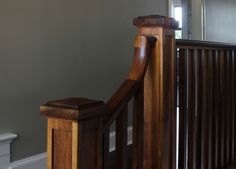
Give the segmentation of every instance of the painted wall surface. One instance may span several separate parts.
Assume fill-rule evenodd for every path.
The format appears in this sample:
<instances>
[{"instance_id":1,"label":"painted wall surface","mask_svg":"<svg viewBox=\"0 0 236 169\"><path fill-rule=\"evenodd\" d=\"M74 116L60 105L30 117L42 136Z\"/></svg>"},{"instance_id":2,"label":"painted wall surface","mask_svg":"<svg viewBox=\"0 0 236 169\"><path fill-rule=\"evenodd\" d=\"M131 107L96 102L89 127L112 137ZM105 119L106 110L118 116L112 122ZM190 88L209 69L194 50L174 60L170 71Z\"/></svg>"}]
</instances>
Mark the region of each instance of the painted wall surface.
<instances>
[{"instance_id":1,"label":"painted wall surface","mask_svg":"<svg viewBox=\"0 0 236 169\"><path fill-rule=\"evenodd\" d=\"M132 61L133 45L133 40L136 33L136 28L132 26L132 19L137 16L151 14L166 14L166 0L65 0L1 0L0 3L0 113L0 133L10 132L17 133L20 137L12 144L12 161L20 159L46 151L46 118L39 114L39 105L49 100L69 97L74 96L107 100L119 86L126 76Z\"/></svg>"},{"instance_id":2,"label":"painted wall surface","mask_svg":"<svg viewBox=\"0 0 236 169\"><path fill-rule=\"evenodd\" d=\"M236 43L236 33L235 35L236 29L236 18L235 20L236 12L236 1L234 0L206 0L206 40L210 41L227 42Z\"/></svg>"}]
</instances>

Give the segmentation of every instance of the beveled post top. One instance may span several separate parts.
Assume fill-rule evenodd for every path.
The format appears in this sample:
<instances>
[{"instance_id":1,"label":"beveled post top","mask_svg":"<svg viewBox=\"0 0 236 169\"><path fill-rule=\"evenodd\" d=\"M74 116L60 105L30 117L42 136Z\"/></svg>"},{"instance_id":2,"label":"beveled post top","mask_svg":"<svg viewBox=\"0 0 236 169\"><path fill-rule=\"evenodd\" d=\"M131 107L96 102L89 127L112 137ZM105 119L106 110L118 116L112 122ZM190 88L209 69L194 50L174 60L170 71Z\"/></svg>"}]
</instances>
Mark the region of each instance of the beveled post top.
<instances>
[{"instance_id":1,"label":"beveled post top","mask_svg":"<svg viewBox=\"0 0 236 169\"><path fill-rule=\"evenodd\" d=\"M177 29L179 24L176 20L170 17L163 16L159 15L150 15L146 16L142 16L138 17L133 20L133 24L138 27L162 27L172 29Z\"/></svg>"}]
</instances>

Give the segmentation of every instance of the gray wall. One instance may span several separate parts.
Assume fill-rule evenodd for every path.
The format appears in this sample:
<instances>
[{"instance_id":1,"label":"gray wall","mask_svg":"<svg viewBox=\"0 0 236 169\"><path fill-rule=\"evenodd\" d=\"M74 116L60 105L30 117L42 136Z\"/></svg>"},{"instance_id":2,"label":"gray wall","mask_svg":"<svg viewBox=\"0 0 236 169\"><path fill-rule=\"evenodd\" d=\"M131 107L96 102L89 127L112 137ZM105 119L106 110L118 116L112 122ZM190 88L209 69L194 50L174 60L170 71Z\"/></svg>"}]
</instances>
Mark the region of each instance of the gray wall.
<instances>
[{"instance_id":1,"label":"gray wall","mask_svg":"<svg viewBox=\"0 0 236 169\"><path fill-rule=\"evenodd\" d=\"M236 12L236 1L234 0L205 0L206 2L206 40L211 41L227 42L236 43L236 18L235 20Z\"/></svg>"},{"instance_id":2,"label":"gray wall","mask_svg":"<svg viewBox=\"0 0 236 169\"><path fill-rule=\"evenodd\" d=\"M132 19L138 15L157 14L166 14L167 5L165 0L68 0L1 0L0 3L0 113L0 133L11 132L19 134L19 138L14 142L12 152L13 156L12 161L13 161L46 151L46 118L39 115L39 105L49 100L73 96L79 96L83 97L107 100L120 84L125 77L129 69L132 59L133 39L136 32L136 28L132 26Z\"/></svg>"}]
</instances>

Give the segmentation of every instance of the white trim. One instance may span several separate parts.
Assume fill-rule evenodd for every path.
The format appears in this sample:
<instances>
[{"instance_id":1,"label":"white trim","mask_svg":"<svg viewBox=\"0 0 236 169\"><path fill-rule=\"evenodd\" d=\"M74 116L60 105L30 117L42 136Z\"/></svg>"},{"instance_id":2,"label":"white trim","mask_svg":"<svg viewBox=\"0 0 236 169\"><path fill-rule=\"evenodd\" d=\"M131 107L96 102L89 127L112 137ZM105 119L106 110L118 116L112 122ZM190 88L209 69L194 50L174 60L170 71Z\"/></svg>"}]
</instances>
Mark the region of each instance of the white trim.
<instances>
[{"instance_id":1,"label":"white trim","mask_svg":"<svg viewBox=\"0 0 236 169\"><path fill-rule=\"evenodd\" d=\"M12 133L6 133L8 134L4 134L0 135L0 143L6 142L10 142L14 139L17 138L17 135Z\"/></svg>"},{"instance_id":2,"label":"white trim","mask_svg":"<svg viewBox=\"0 0 236 169\"><path fill-rule=\"evenodd\" d=\"M46 169L47 167L47 153L43 153L41 154L35 155L21 160L17 161L11 163L11 169Z\"/></svg>"},{"instance_id":3,"label":"white trim","mask_svg":"<svg viewBox=\"0 0 236 169\"><path fill-rule=\"evenodd\" d=\"M4 134L0 135L0 168L3 169L10 169L10 144L14 138L15 139L17 136L18 135L11 133L6 133L8 134Z\"/></svg>"},{"instance_id":4,"label":"white trim","mask_svg":"<svg viewBox=\"0 0 236 169\"><path fill-rule=\"evenodd\" d=\"M192 8L191 15L191 30L192 36L191 38L195 40L204 40L204 0L191 0L191 10Z\"/></svg>"},{"instance_id":5,"label":"white trim","mask_svg":"<svg viewBox=\"0 0 236 169\"><path fill-rule=\"evenodd\" d=\"M203 0L203 40L206 41L206 22L207 24L206 17L206 2L207 1Z\"/></svg>"}]
</instances>

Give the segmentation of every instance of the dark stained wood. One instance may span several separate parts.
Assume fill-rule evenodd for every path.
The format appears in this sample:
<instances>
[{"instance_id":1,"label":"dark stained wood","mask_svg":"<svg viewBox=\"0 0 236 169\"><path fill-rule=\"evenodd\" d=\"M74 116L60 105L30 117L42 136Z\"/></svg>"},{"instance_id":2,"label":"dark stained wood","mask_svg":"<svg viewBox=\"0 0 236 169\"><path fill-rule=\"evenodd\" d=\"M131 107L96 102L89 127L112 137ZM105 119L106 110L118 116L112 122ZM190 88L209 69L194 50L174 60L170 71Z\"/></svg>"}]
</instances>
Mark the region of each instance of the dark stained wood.
<instances>
[{"instance_id":1,"label":"dark stained wood","mask_svg":"<svg viewBox=\"0 0 236 169\"><path fill-rule=\"evenodd\" d=\"M142 81L146 71L150 56L152 50L155 46L156 38L152 37L138 36L136 36L135 41L135 48L134 63L129 73L128 79L124 81L122 85L120 87L115 93L109 100L107 103L111 117L110 118L106 125L107 127L111 125L121 112L140 87L140 81Z\"/></svg>"},{"instance_id":2,"label":"dark stained wood","mask_svg":"<svg viewBox=\"0 0 236 169\"><path fill-rule=\"evenodd\" d=\"M187 69L187 59L188 49L180 49L179 54L179 141L178 160L178 168L181 168L186 169L187 166L186 165L187 161L186 156L187 151L186 147L187 143L187 119L186 114L187 90L186 92L187 84L187 73L186 75Z\"/></svg>"},{"instance_id":3,"label":"dark stained wood","mask_svg":"<svg viewBox=\"0 0 236 169\"><path fill-rule=\"evenodd\" d=\"M235 119L234 121L235 113L235 104L234 100L235 96L234 97L235 89L234 90L235 86L234 80L235 78L234 63L234 51L231 50L230 53L230 85L230 118L229 116L230 120L229 132L230 137L229 144L229 160L230 164L233 164L234 160L234 146L235 132L234 127Z\"/></svg>"},{"instance_id":4,"label":"dark stained wood","mask_svg":"<svg viewBox=\"0 0 236 169\"><path fill-rule=\"evenodd\" d=\"M135 48L134 55L133 63L130 71L128 77L129 80L134 80L138 81L143 80L151 55L150 54L151 50L156 47L155 46L156 38L154 37L136 36L135 41L135 45L134 43Z\"/></svg>"},{"instance_id":5,"label":"dark stained wood","mask_svg":"<svg viewBox=\"0 0 236 169\"><path fill-rule=\"evenodd\" d=\"M220 164L220 134L219 136L220 126L219 124L220 120L220 99L220 84L219 86L220 81L220 77L219 60L219 53L216 49L215 52L213 59L213 73L214 71L213 78L213 91L214 91L213 95L214 99L213 100L213 105L214 122L213 120L214 126L214 137L213 141L214 149L214 157L212 163L213 168L219 168Z\"/></svg>"},{"instance_id":6,"label":"dark stained wood","mask_svg":"<svg viewBox=\"0 0 236 169\"><path fill-rule=\"evenodd\" d=\"M201 89L202 87L201 93L202 97L201 98L201 102L202 120L202 126L201 135L202 133L201 140L201 158L202 168L207 169L208 167L208 149L209 145L207 145L208 141L208 123L207 118L208 114L207 109L208 105L207 104L208 97L207 94L207 90L209 90L207 87L207 81L208 83L207 74L207 52L206 50L202 50L201 59L201 68L200 66L201 72Z\"/></svg>"},{"instance_id":7,"label":"dark stained wood","mask_svg":"<svg viewBox=\"0 0 236 169\"><path fill-rule=\"evenodd\" d=\"M201 168L202 162L201 154L202 154L202 119L202 107L201 98L202 92L201 77L202 79L201 68L202 50L198 49L200 50L197 50L197 56L195 56L196 72L196 92L196 105L197 125L197 131L196 136L197 134L196 145L197 149L196 154L196 169Z\"/></svg>"},{"instance_id":8,"label":"dark stained wood","mask_svg":"<svg viewBox=\"0 0 236 169\"><path fill-rule=\"evenodd\" d=\"M128 107L127 105L121 113L116 120L116 155L116 168L119 169L127 169L127 134L128 124L127 126L128 120Z\"/></svg>"},{"instance_id":9,"label":"dark stained wood","mask_svg":"<svg viewBox=\"0 0 236 169\"><path fill-rule=\"evenodd\" d=\"M53 132L52 136L53 138L53 169L59 169L72 168L72 132L60 130L55 129ZM62 144L66 146L61 146Z\"/></svg>"},{"instance_id":10,"label":"dark stained wood","mask_svg":"<svg viewBox=\"0 0 236 169\"><path fill-rule=\"evenodd\" d=\"M188 168L194 169L196 166L195 160L196 158L196 121L197 123L195 116L195 98L196 91L195 93L196 87L195 78L195 71L196 69L194 63L194 50L188 50L187 63L187 72L188 70L187 77L188 79L187 84L188 88L187 95L187 101L188 99L187 105L187 109L186 107L187 112L188 134L187 132L188 138Z\"/></svg>"},{"instance_id":11,"label":"dark stained wood","mask_svg":"<svg viewBox=\"0 0 236 169\"><path fill-rule=\"evenodd\" d=\"M214 136L214 132L213 127L214 129L214 122L213 124L214 119L213 108L213 92L214 94L213 87L213 63L214 65L213 58L214 51L210 50L208 51L207 64L207 75L206 79L208 79L207 82L207 123L206 121L208 128L208 140L206 144L207 145L208 153L208 164L207 168L211 169L214 165L214 154L215 156L214 147L214 141L215 141L213 137Z\"/></svg>"},{"instance_id":12,"label":"dark stained wood","mask_svg":"<svg viewBox=\"0 0 236 169\"><path fill-rule=\"evenodd\" d=\"M235 65L234 50L236 46L232 44L227 44L182 40L177 41L177 48L179 48L179 93L180 101L179 105L180 110L179 129L179 155L178 168L190 169L195 168L209 169L230 168L235 162L235 104Z\"/></svg>"},{"instance_id":13,"label":"dark stained wood","mask_svg":"<svg viewBox=\"0 0 236 169\"><path fill-rule=\"evenodd\" d=\"M135 26L140 27L162 27L172 29L177 29L178 27L178 22L172 18L158 15L151 15L147 16L143 16L135 18L133 23L134 23Z\"/></svg>"},{"instance_id":14,"label":"dark stained wood","mask_svg":"<svg viewBox=\"0 0 236 169\"><path fill-rule=\"evenodd\" d=\"M232 85L234 89L232 90L233 96L232 102L234 118L234 126L233 131L234 135L233 148L234 146L233 151L234 161L236 161L236 113L235 115L236 111L236 88L235 90L236 83L236 79L235 75L236 71L236 50L233 50L233 58L232 56L233 62L232 61L233 65L232 70L233 76L232 74L233 78L232 77L233 81L233 85Z\"/></svg>"},{"instance_id":15,"label":"dark stained wood","mask_svg":"<svg viewBox=\"0 0 236 169\"><path fill-rule=\"evenodd\" d=\"M221 126L220 130L221 136L220 134L221 144L221 157L220 162L221 160L221 166L222 168L225 167L226 157L226 147L225 137L226 139L225 127L226 123L225 122L225 90L225 61L224 52L222 49L220 52L220 106L221 104L220 111L220 128Z\"/></svg>"},{"instance_id":16,"label":"dark stained wood","mask_svg":"<svg viewBox=\"0 0 236 169\"><path fill-rule=\"evenodd\" d=\"M100 117L99 118L95 118L91 120L88 120L80 122L80 126L78 140L78 168L85 169L102 169L102 157L103 153L102 148L103 128L103 119L104 118Z\"/></svg>"},{"instance_id":17,"label":"dark stained wood","mask_svg":"<svg viewBox=\"0 0 236 169\"><path fill-rule=\"evenodd\" d=\"M231 113L232 117L231 115L232 121L232 147L229 149L232 149L232 160L231 158L232 162L236 159L235 148L236 144L235 144L236 139L236 135L235 131L236 132L235 128L236 120L236 114L235 116L236 110L235 112L236 104L236 99L235 101L236 93L235 87L236 85L235 70L236 66L235 57L235 52L236 51L232 50L232 56L231 73Z\"/></svg>"},{"instance_id":18,"label":"dark stained wood","mask_svg":"<svg viewBox=\"0 0 236 169\"><path fill-rule=\"evenodd\" d=\"M111 156L110 158L111 154L109 153L110 141L110 128L108 128L104 131L103 132L103 146L102 144L103 152L103 169L109 169L110 164L111 160Z\"/></svg>"},{"instance_id":19,"label":"dark stained wood","mask_svg":"<svg viewBox=\"0 0 236 169\"><path fill-rule=\"evenodd\" d=\"M164 34L165 37L164 42L164 48L163 67L164 68L163 73L163 106L163 112L165 112L163 115L163 142L166 144L163 144L163 152L162 167L165 168L176 168L176 135L176 103L177 105L176 96L177 98L176 89L176 64L175 49L174 36L167 31L165 31Z\"/></svg>"},{"instance_id":20,"label":"dark stained wood","mask_svg":"<svg viewBox=\"0 0 236 169\"><path fill-rule=\"evenodd\" d=\"M203 49L207 48L212 49L234 49L236 48L236 44L227 43L213 42L204 41L190 40L181 39L177 39L176 42L176 46L180 48L194 48Z\"/></svg>"},{"instance_id":21,"label":"dark stained wood","mask_svg":"<svg viewBox=\"0 0 236 169\"><path fill-rule=\"evenodd\" d=\"M144 99L143 95L144 95L143 87L143 83L142 81L140 89L138 91L135 95L133 101L133 150L132 154L133 158L132 165L132 169L143 169L144 161L143 157L144 151L143 153L144 149L143 137L144 133L143 129L144 121L143 109Z\"/></svg>"},{"instance_id":22,"label":"dark stained wood","mask_svg":"<svg viewBox=\"0 0 236 169\"><path fill-rule=\"evenodd\" d=\"M67 98L69 99L64 99L60 100L50 101L44 105L40 106L40 110L41 114L42 114L49 117L60 118L71 120L79 120L77 121L84 120L94 118L102 116L106 116L109 113L107 107L104 102L95 100L91 100L82 98Z\"/></svg>"},{"instance_id":23,"label":"dark stained wood","mask_svg":"<svg viewBox=\"0 0 236 169\"><path fill-rule=\"evenodd\" d=\"M229 165L231 162L230 158L231 159L230 155L231 153L229 149L230 149L230 146L232 138L230 130L231 118L231 108L230 104L231 94L230 89L231 91L231 78L230 80L231 73L231 69L230 71L231 65L230 67L231 62L230 51L225 51L226 67L226 72L225 76L226 84L226 111L225 109L226 113L226 165Z\"/></svg>"}]
</instances>

